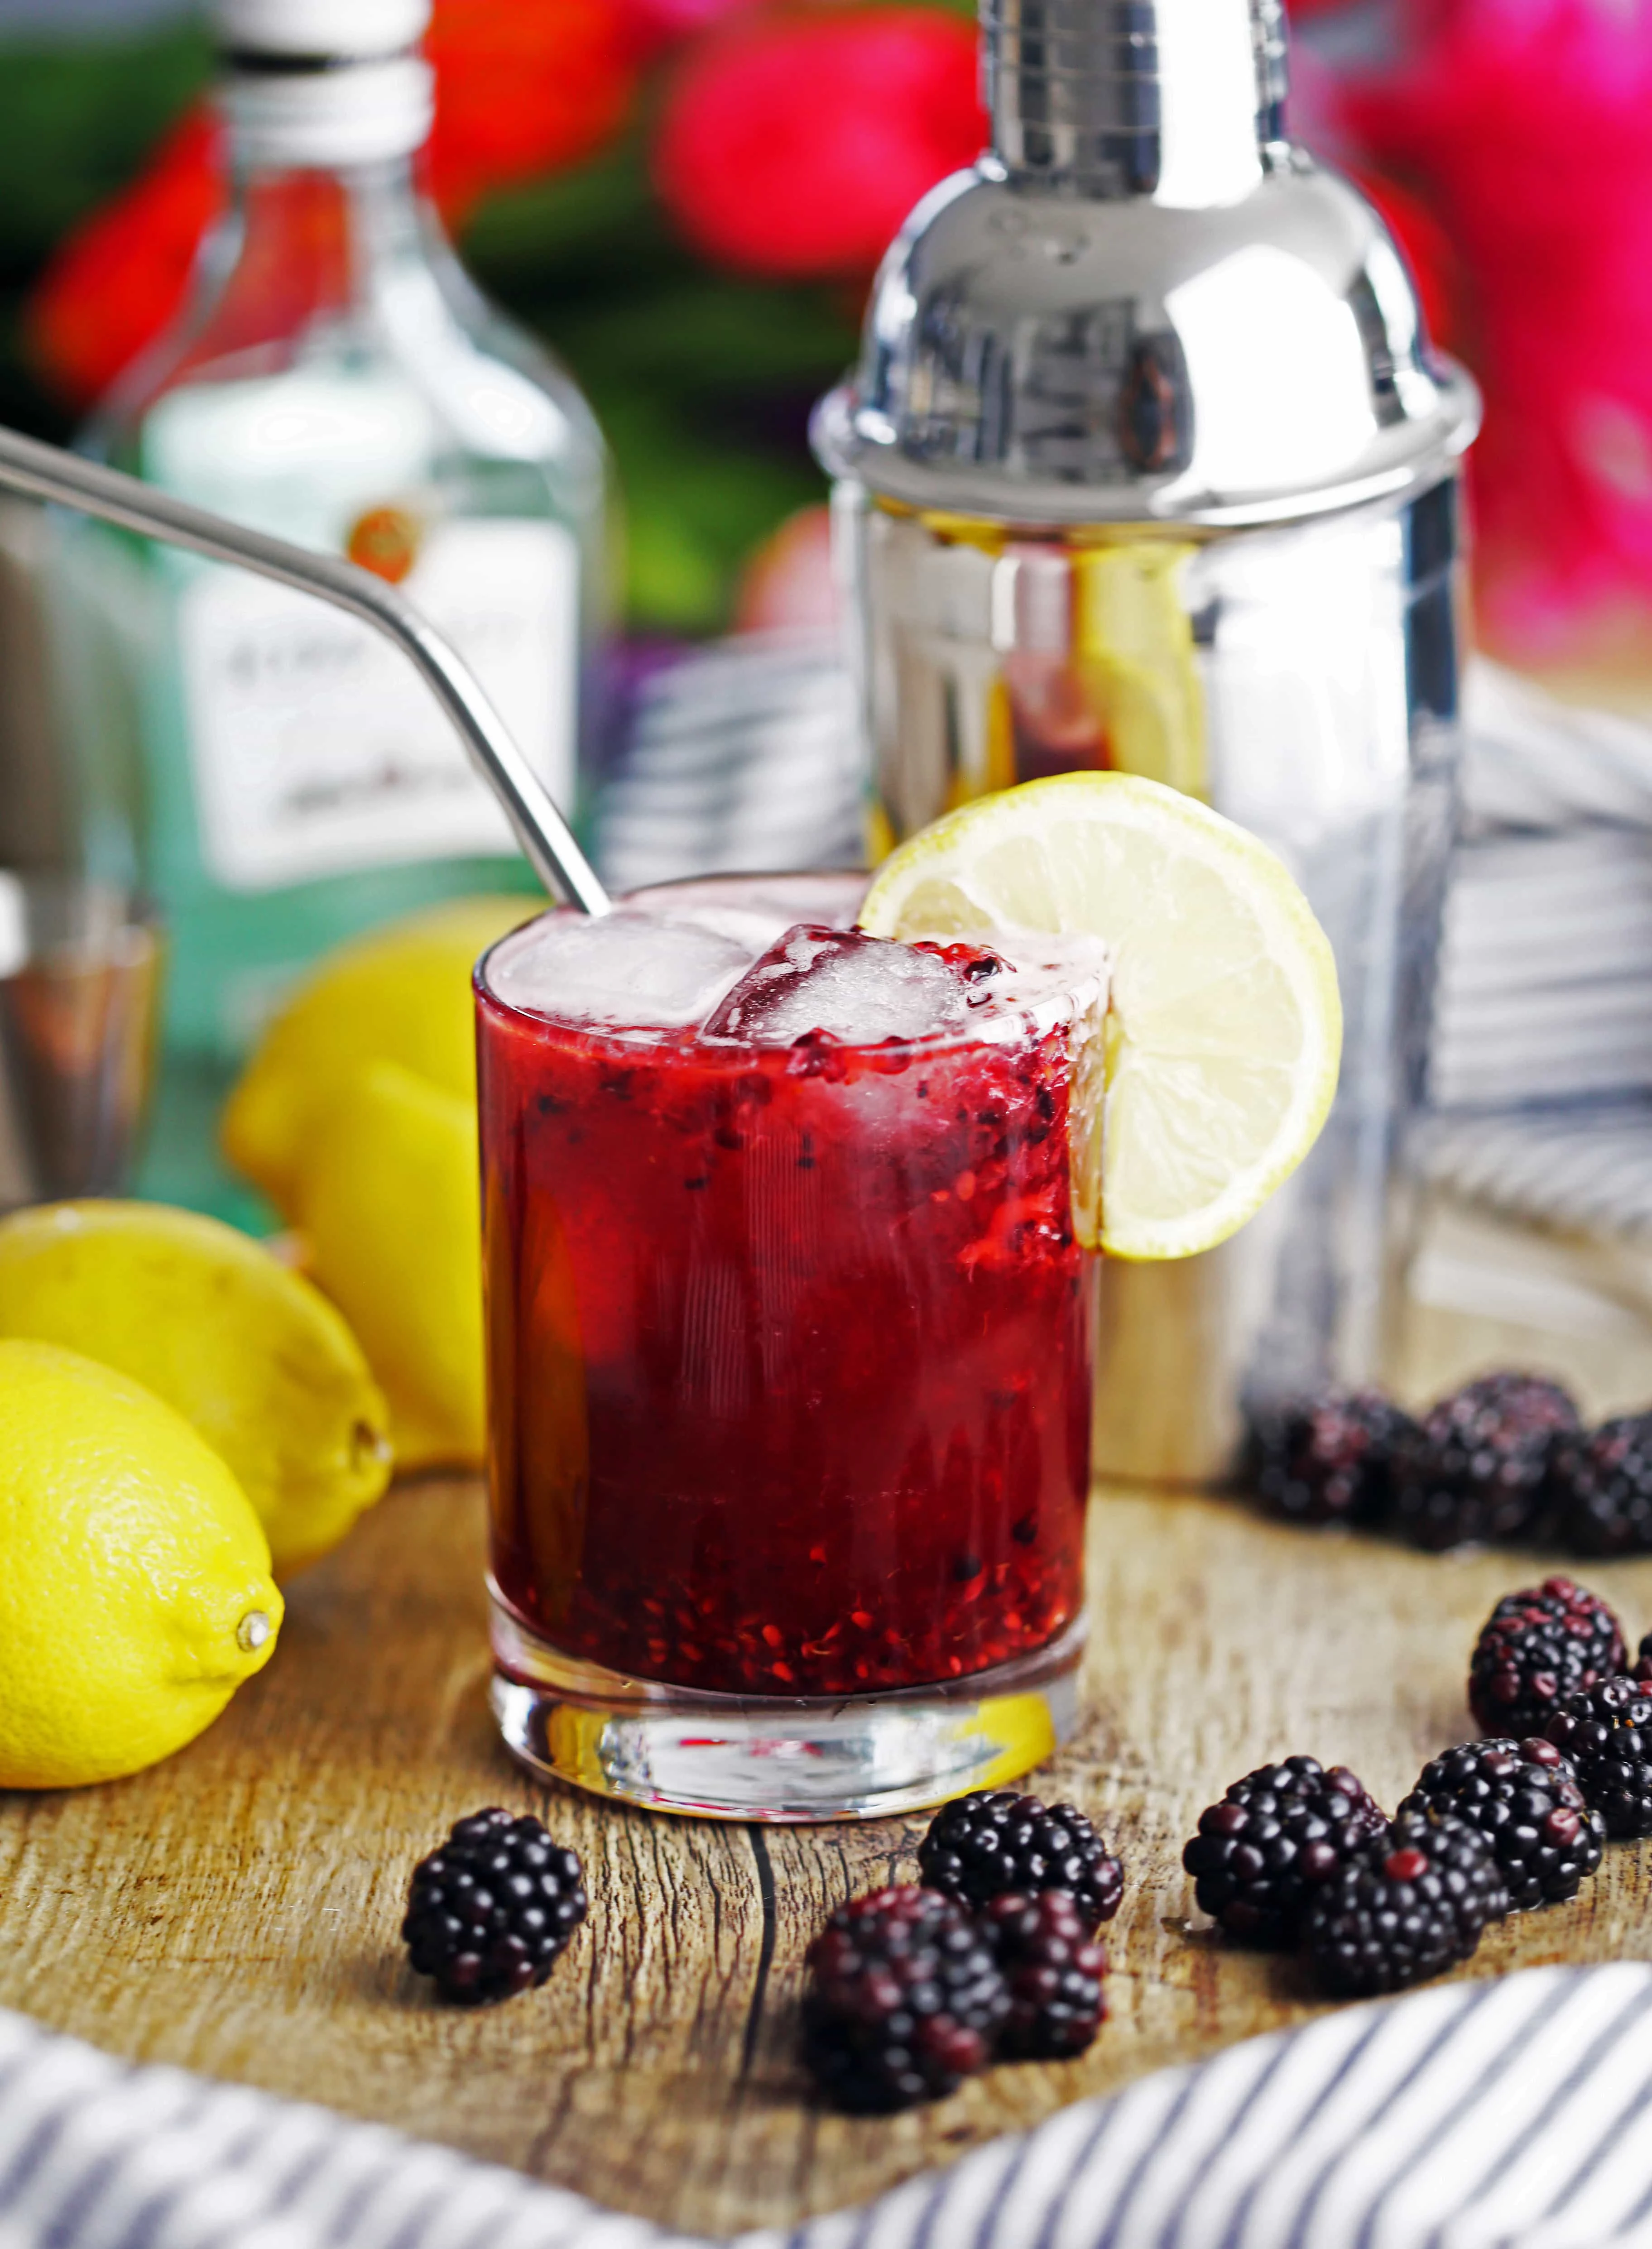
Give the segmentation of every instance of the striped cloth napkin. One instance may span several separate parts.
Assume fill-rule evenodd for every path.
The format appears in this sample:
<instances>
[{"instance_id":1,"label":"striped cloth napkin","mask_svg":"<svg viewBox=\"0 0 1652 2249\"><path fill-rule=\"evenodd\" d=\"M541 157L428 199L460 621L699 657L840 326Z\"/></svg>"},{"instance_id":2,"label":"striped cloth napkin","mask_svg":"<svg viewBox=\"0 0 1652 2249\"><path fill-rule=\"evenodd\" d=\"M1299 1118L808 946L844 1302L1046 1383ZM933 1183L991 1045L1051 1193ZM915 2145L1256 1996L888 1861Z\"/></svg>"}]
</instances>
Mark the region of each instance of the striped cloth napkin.
<instances>
[{"instance_id":1,"label":"striped cloth napkin","mask_svg":"<svg viewBox=\"0 0 1652 2249\"><path fill-rule=\"evenodd\" d=\"M1494 1981L1445 1984L1387 2005L1338 2010L1295 2032L1252 2039L1202 2064L1159 2073L1110 2100L1083 2102L852 2211L740 2238L740 2249L1588 2249L1652 2242L1652 1966L1626 1964L1583 1969L1539 1968ZM394 2132L164 2067L134 2068L14 2016L0 2015L0 2249L706 2249L706 2246Z\"/></svg>"},{"instance_id":2,"label":"striped cloth napkin","mask_svg":"<svg viewBox=\"0 0 1652 2249\"><path fill-rule=\"evenodd\" d=\"M658 669L638 690L626 742L599 799L595 842L599 867L610 887L622 891L683 877L757 870L770 872L860 865L864 856L865 779L855 728L851 686L830 636L747 634L710 644Z\"/></svg>"}]
</instances>

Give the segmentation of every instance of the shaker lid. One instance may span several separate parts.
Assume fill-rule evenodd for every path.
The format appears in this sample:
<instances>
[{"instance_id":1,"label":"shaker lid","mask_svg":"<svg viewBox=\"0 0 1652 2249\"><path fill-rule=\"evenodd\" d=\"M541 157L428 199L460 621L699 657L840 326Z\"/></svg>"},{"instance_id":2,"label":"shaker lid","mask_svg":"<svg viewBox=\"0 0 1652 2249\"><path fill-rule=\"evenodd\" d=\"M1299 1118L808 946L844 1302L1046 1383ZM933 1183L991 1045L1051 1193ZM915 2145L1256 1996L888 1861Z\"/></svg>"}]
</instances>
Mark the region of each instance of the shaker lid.
<instances>
[{"instance_id":1,"label":"shaker lid","mask_svg":"<svg viewBox=\"0 0 1652 2249\"><path fill-rule=\"evenodd\" d=\"M1468 375L1427 347L1414 288L1383 223L1359 195L1283 139L1284 24L1277 0L985 0L986 76L994 111L994 150L920 202L884 260L866 318L858 369L816 409L814 437L822 462L898 505L1022 525L1152 520L1215 526L1289 519L1394 492L1438 473L1477 430L1479 397Z\"/></svg>"}]
</instances>

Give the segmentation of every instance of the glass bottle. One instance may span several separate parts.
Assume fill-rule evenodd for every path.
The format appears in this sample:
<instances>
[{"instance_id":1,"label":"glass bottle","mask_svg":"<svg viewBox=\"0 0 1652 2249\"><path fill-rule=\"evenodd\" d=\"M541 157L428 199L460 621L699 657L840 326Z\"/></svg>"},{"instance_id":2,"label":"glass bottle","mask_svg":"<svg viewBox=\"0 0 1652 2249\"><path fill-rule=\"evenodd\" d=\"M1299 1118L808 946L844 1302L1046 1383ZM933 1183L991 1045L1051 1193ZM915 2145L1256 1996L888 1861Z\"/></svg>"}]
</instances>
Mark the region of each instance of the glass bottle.
<instances>
[{"instance_id":1,"label":"glass bottle","mask_svg":"<svg viewBox=\"0 0 1652 2249\"><path fill-rule=\"evenodd\" d=\"M595 420L567 374L487 306L465 277L414 175L431 119L432 74L416 51L430 0L220 0L221 97L234 183L231 208L203 248L191 306L93 419L84 446L168 491L292 540L345 554L396 582L469 659L564 811L575 804L600 601L606 462ZM534 886L498 809L442 715L396 651L366 628L299 594L224 567L87 526L65 530L65 672L92 774L86 794L116 850L128 826L169 928L167 1075L156 1191L223 1206L208 1151L216 1097L293 979L321 951L380 920L457 893Z\"/></svg>"}]
</instances>

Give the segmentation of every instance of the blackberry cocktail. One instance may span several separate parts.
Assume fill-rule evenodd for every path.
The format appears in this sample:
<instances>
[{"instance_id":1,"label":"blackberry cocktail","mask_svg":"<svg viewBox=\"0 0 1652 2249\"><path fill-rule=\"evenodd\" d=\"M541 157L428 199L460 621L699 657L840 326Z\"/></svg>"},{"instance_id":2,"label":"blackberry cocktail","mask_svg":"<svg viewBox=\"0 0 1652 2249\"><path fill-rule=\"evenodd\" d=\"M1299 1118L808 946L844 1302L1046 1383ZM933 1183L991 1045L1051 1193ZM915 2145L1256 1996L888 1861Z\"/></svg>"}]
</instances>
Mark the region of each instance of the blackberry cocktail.
<instances>
[{"instance_id":1,"label":"blackberry cocktail","mask_svg":"<svg viewBox=\"0 0 1652 2249\"><path fill-rule=\"evenodd\" d=\"M478 971L496 1640L505 1730L519 1751L583 1784L642 1800L747 1816L817 1817L931 1800L1036 1762L1064 1725L1083 1627L1083 1538L1090 1438L1091 1262L1074 1236L1069 1124L1077 1062L1106 1003L1105 953L1096 943L1020 937L908 946L848 930L861 885L829 877L690 884L643 895L603 922L551 914L495 947Z\"/></svg>"}]
</instances>

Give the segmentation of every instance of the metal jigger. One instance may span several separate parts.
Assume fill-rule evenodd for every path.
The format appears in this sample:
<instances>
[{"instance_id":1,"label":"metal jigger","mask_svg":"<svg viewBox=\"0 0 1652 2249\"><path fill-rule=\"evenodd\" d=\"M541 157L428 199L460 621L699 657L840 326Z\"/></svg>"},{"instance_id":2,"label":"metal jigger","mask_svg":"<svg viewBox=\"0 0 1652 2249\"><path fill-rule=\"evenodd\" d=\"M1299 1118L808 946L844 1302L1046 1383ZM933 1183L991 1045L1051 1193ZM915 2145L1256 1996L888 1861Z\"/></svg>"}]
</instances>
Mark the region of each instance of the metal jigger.
<instances>
[{"instance_id":1,"label":"metal jigger","mask_svg":"<svg viewBox=\"0 0 1652 2249\"><path fill-rule=\"evenodd\" d=\"M869 308L857 371L817 409L816 448L832 474L878 850L966 798L1055 769L1112 765L1198 794L1270 842L1300 879L1337 952L1347 1029L1341 1090L1325 1137L1292 1186L1227 1248L1180 1268L1104 1269L1098 1465L1122 1475L1209 1481L1230 1467L1248 1405L1331 1379L1369 1379L1379 1362L1397 1229L1392 1161L1423 1086L1431 985L1452 813L1456 709L1457 459L1478 426L1473 383L1427 347L1411 283L1381 221L1359 195L1285 138L1285 34L1278 0L981 0L991 151L921 202L885 257Z\"/></svg>"}]
</instances>

